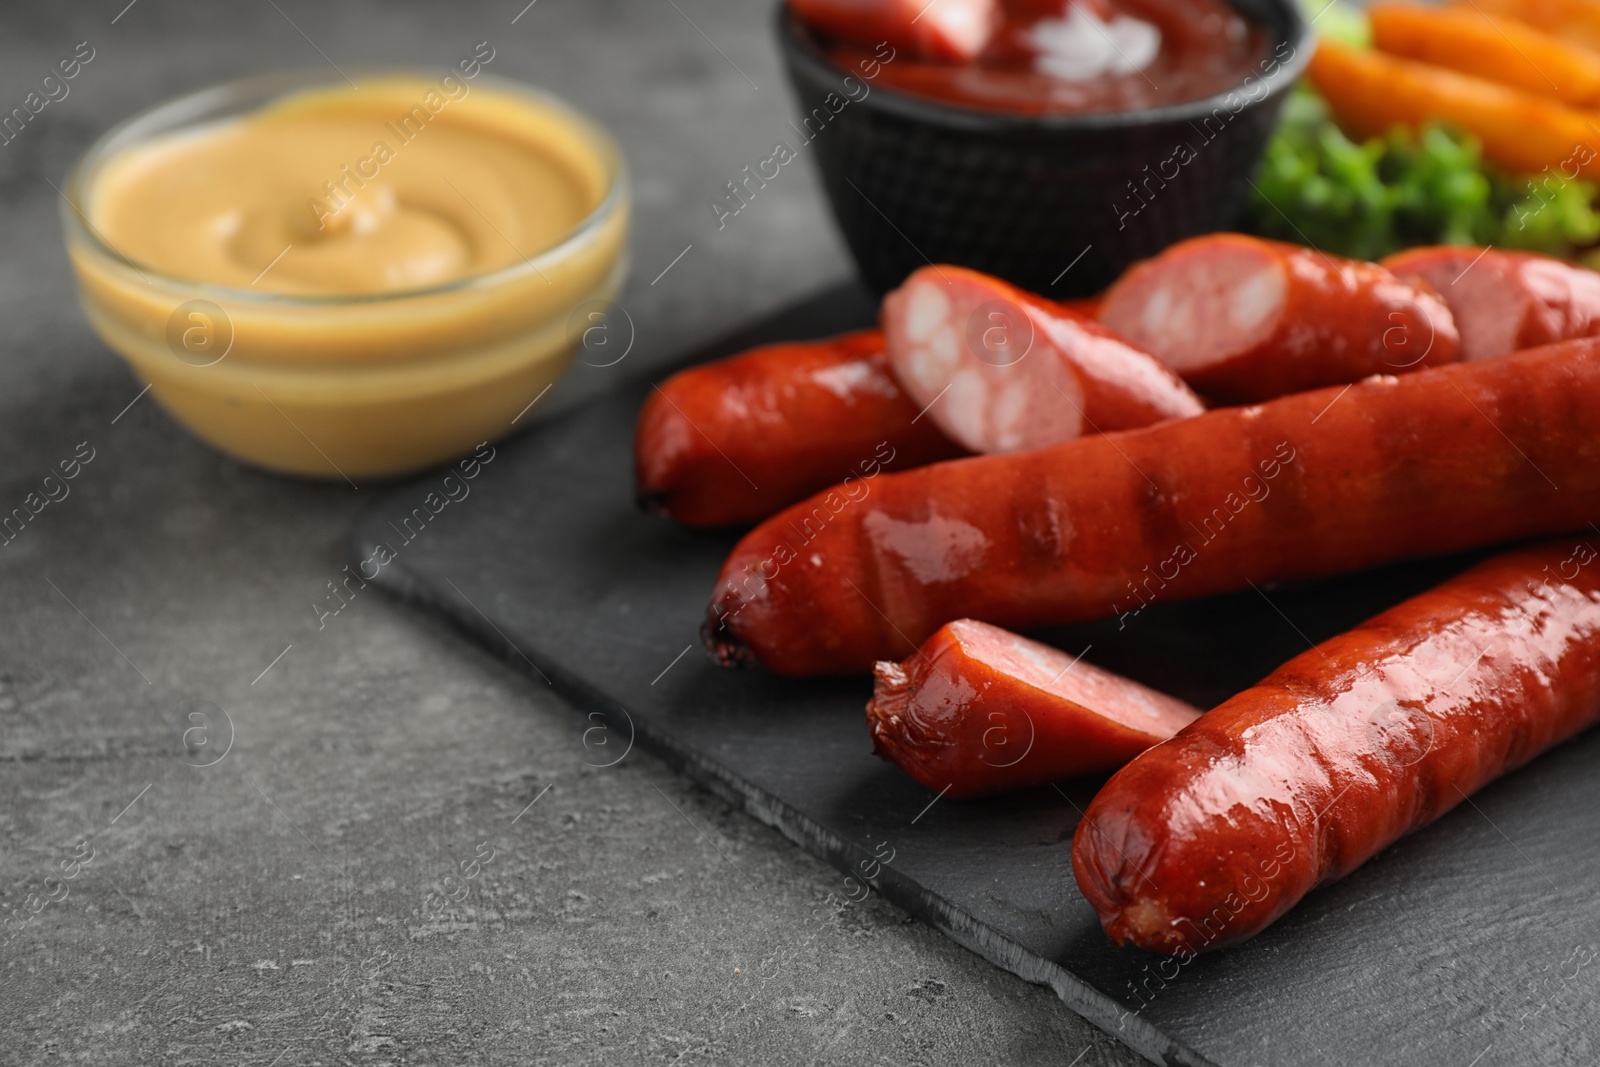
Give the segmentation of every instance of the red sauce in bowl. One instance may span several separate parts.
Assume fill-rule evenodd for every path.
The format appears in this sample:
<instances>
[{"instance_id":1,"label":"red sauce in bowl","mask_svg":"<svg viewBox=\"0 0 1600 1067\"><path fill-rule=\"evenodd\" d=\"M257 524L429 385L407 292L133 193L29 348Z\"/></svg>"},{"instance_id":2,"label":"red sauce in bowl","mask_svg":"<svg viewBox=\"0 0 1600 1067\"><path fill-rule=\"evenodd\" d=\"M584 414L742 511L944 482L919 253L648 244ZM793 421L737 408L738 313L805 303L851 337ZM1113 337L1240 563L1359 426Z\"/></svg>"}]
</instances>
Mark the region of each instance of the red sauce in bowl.
<instances>
[{"instance_id":1,"label":"red sauce in bowl","mask_svg":"<svg viewBox=\"0 0 1600 1067\"><path fill-rule=\"evenodd\" d=\"M952 58L947 51L897 48L893 60L882 61L883 19L861 20L855 33L849 19L806 20L821 33L829 59L844 69L864 69L863 61L882 67L875 82L920 97L973 108L1031 115L1125 112L1195 101L1243 84L1247 76L1261 76L1270 65L1268 33L1221 0L997 0L987 39L966 58ZM818 0L800 0L793 4L804 19ZM860 10L875 8L885 0L854 0Z\"/></svg>"}]
</instances>

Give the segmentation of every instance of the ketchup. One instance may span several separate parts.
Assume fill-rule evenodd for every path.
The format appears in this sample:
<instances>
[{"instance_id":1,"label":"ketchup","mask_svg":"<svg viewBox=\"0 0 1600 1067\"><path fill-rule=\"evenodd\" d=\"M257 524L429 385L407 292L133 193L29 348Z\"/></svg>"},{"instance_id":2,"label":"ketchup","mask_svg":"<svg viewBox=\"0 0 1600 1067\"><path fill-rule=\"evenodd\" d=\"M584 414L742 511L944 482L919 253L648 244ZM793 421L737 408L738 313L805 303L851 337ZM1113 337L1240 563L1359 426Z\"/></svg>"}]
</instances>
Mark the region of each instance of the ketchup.
<instances>
[{"instance_id":1,"label":"ketchup","mask_svg":"<svg viewBox=\"0 0 1600 1067\"><path fill-rule=\"evenodd\" d=\"M948 47L902 48L894 60L882 63L878 83L912 95L973 108L1034 115L1134 111L1201 99L1241 84L1249 74L1261 75L1268 65L1268 33L1222 0L987 0L986 33L962 38L968 46L958 54ZM890 12L901 7L895 0L790 0L799 15L821 33L828 56L847 70L874 58L873 48L889 38ZM910 10L938 11L945 2L972 8L970 0L938 0L928 9L924 0ZM927 40L926 14L919 16L919 38L902 34L898 40ZM967 11L964 27L979 16Z\"/></svg>"}]
</instances>

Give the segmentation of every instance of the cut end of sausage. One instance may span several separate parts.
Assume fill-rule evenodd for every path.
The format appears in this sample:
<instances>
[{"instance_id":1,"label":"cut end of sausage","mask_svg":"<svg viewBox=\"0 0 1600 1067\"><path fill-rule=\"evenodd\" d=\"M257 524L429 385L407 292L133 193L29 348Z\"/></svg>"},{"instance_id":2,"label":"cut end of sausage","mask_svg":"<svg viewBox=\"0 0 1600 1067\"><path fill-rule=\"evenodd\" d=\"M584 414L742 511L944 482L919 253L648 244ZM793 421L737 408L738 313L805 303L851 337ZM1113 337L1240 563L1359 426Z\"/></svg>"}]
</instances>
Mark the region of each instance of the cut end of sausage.
<instances>
[{"instance_id":1,"label":"cut end of sausage","mask_svg":"<svg viewBox=\"0 0 1600 1067\"><path fill-rule=\"evenodd\" d=\"M1462 360L1492 359L1525 348L1593 335L1600 324L1600 273L1536 254L1463 246L1439 246L1406 250L1383 260L1381 264L1401 278L1419 278L1431 285L1446 302L1459 328Z\"/></svg>"},{"instance_id":2,"label":"cut end of sausage","mask_svg":"<svg viewBox=\"0 0 1600 1067\"><path fill-rule=\"evenodd\" d=\"M882 316L887 353L898 380L927 417L947 435L975 453L1002 453L1037 448L1070 440L1088 431L1126 429L1202 412L1201 400L1154 357L1139 351L1092 320L984 274L952 266L922 268L885 299Z\"/></svg>"},{"instance_id":3,"label":"cut end of sausage","mask_svg":"<svg viewBox=\"0 0 1600 1067\"><path fill-rule=\"evenodd\" d=\"M1187 240L1134 267L1108 291L1100 311L1100 322L1165 362L1194 387L1226 403L1249 403L1306 390L1358 381L1374 373L1403 373L1456 361L1460 355L1458 330L1448 307L1428 285L1403 281L1383 266L1239 234L1214 234Z\"/></svg>"},{"instance_id":4,"label":"cut end of sausage","mask_svg":"<svg viewBox=\"0 0 1600 1067\"><path fill-rule=\"evenodd\" d=\"M1183 376L1254 351L1273 337L1287 308L1290 282L1285 258L1273 244L1244 236L1228 234L1184 242L1128 271L1105 295L1098 314L1102 323Z\"/></svg>"},{"instance_id":5,"label":"cut end of sausage","mask_svg":"<svg viewBox=\"0 0 1600 1067\"><path fill-rule=\"evenodd\" d=\"M987 453L1016 451L1072 439L1083 431L1083 394L1075 374L1062 361L1036 324L1031 299L1007 284L973 271L948 266L919 270L885 299L882 315L888 353L897 378L930 420L953 439L972 451Z\"/></svg>"},{"instance_id":6,"label":"cut end of sausage","mask_svg":"<svg viewBox=\"0 0 1600 1067\"><path fill-rule=\"evenodd\" d=\"M1440 294L1451 311L1459 331L1462 359L1470 361L1496 357L1514 350L1531 302L1524 287L1516 283L1514 259L1504 253L1467 246L1441 246L1407 250L1382 260L1382 264L1402 279L1420 278Z\"/></svg>"},{"instance_id":7,"label":"cut end of sausage","mask_svg":"<svg viewBox=\"0 0 1600 1067\"><path fill-rule=\"evenodd\" d=\"M946 627L968 656L981 660L996 671L1078 706L1086 716L1095 716L1128 730L1144 743L1128 751L1125 760L1144 748L1167 739L1198 718L1201 712L1191 705L1122 676L1082 661L1081 658L991 625L971 620L960 620ZM1112 769L1118 762L1102 769Z\"/></svg>"},{"instance_id":8,"label":"cut end of sausage","mask_svg":"<svg viewBox=\"0 0 1600 1067\"><path fill-rule=\"evenodd\" d=\"M1198 709L1055 649L985 623L963 618L941 628L904 662L879 662L875 667L875 691L866 713L875 751L925 786L959 798L1019 790L1054 780L1112 771L1199 717Z\"/></svg>"}]
</instances>

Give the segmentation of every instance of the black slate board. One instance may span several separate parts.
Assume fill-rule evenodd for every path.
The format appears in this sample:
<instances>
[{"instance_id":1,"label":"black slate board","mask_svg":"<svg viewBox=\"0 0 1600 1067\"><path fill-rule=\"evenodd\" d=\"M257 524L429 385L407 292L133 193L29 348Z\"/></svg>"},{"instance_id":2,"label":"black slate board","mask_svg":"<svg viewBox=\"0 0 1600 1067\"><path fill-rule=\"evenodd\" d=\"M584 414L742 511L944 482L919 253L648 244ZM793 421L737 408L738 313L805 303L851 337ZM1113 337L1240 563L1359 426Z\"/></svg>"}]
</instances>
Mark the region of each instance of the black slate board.
<instances>
[{"instance_id":1,"label":"black slate board","mask_svg":"<svg viewBox=\"0 0 1600 1067\"><path fill-rule=\"evenodd\" d=\"M1595 997L1600 964L1600 733L1591 733L1494 786L1338 884L1317 893L1258 939L1181 967L1109 945L1070 876L1070 836L1097 783L1081 781L981 803L940 800L871 754L862 714L868 679L799 682L717 669L700 653L697 632L711 585L734 535L691 532L633 510L630 439L648 381L590 403L500 446L463 501L427 522L404 523L442 483L444 471L416 480L364 512L352 533L359 559L383 542L397 550L377 584L447 618L526 672L549 680L589 717L591 761L613 760L631 739L995 964L1054 989L1070 1007L1157 1063L1220 1065L1406 1063L1483 1067L1505 1064L1595 1063L1600 1054ZM1149 608L1121 632L1115 622L1050 631L1045 638L1096 662L1206 706L1253 682L1286 658L1467 565L1462 558L1408 564L1327 582ZM692 363L762 341L828 335L872 320L867 294L852 288L824 294L685 360Z\"/></svg>"}]
</instances>

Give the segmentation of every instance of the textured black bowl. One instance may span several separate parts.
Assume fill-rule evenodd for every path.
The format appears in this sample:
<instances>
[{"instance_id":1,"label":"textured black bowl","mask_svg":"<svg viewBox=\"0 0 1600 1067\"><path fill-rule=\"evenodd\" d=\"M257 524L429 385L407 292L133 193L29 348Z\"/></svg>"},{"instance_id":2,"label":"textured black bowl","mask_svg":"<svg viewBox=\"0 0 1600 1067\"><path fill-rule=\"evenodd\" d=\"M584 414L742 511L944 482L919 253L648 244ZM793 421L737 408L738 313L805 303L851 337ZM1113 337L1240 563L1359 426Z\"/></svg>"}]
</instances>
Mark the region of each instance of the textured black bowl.
<instances>
[{"instance_id":1,"label":"textured black bowl","mask_svg":"<svg viewBox=\"0 0 1600 1067\"><path fill-rule=\"evenodd\" d=\"M1294 0L1228 0L1236 9L1267 29L1275 67L1244 91L1235 90L1190 103L1136 112L1034 117L948 105L884 88L829 61L817 35L780 4L777 32L803 116L796 130L815 154L832 208L866 283L883 293L924 263L956 263L998 275L1029 290L1059 298L1099 292L1130 264L1188 236L1232 227L1243 209L1252 177L1286 95L1311 55L1313 37Z\"/></svg>"}]
</instances>

